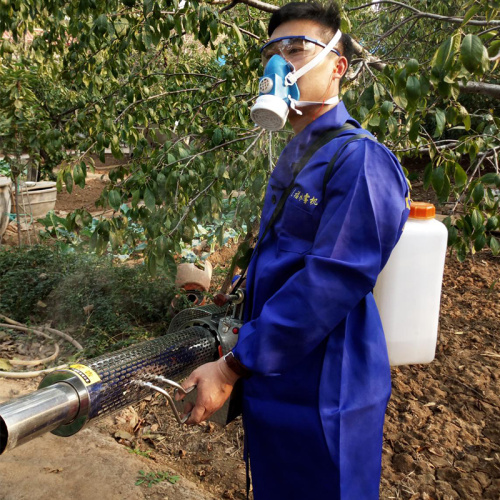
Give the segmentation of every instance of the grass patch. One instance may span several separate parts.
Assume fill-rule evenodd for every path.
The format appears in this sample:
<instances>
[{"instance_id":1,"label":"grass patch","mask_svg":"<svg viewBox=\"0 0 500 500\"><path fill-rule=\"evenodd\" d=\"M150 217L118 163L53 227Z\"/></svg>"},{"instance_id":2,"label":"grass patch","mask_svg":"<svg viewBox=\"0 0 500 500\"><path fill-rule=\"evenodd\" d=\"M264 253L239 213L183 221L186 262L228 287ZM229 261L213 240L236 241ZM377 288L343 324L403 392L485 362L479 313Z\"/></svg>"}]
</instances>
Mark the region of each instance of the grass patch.
<instances>
[{"instance_id":1,"label":"grass patch","mask_svg":"<svg viewBox=\"0 0 500 500\"><path fill-rule=\"evenodd\" d=\"M170 280L164 276L150 277L142 265L130 266L111 262L107 259L86 254L62 253L56 248L38 246L0 252L0 312L22 323L40 323L49 320L55 328L71 330L86 348L85 356L94 356L117 349L151 336L165 333L170 319L169 306L177 290Z\"/></svg>"}]
</instances>

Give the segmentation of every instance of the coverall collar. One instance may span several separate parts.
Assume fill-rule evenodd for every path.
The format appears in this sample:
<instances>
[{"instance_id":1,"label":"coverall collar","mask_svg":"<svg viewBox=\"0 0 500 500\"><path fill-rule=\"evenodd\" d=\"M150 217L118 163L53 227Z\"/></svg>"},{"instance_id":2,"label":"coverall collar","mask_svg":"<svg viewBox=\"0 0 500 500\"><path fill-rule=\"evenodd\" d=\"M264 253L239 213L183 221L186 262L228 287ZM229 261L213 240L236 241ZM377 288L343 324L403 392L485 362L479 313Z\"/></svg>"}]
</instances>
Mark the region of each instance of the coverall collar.
<instances>
[{"instance_id":1,"label":"coverall collar","mask_svg":"<svg viewBox=\"0 0 500 500\"><path fill-rule=\"evenodd\" d=\"M300 159L310 145L324 132L331 129L340 128L348 120L359 127L359 123L352 119L347 110L342 100L337 106L320 116L308 125L298 134L292 138L292 139L284 149L274 170L271 176L270 183L277 188L285 188L291 181L293 176L292 171L292 164Z\"/></svg>"}]
</instances>

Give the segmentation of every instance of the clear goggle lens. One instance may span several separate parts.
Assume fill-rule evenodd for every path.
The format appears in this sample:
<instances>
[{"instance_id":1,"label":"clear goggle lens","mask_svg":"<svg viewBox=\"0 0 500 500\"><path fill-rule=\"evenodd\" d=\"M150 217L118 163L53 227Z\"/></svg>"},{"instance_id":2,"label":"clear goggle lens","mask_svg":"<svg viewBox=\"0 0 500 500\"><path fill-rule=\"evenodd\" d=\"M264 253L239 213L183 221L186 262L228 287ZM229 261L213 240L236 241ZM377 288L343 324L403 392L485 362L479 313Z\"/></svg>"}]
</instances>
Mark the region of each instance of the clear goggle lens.
<instances>
[{"instance_id":1,"label":"clear goggle lens","mask_svg":"<svg viewBox=\"0 0 500 500\"><path fill-rule=\"evenodd\" d=\"M273 55L279 55L293 64L315 55L319 50L321 48L326 46L324 43L304 37L284 37L268 42L261 50L261 56L264 67L265 67ZM339 54L334 48L332 52Z\"/></svg>"}]
</instances>

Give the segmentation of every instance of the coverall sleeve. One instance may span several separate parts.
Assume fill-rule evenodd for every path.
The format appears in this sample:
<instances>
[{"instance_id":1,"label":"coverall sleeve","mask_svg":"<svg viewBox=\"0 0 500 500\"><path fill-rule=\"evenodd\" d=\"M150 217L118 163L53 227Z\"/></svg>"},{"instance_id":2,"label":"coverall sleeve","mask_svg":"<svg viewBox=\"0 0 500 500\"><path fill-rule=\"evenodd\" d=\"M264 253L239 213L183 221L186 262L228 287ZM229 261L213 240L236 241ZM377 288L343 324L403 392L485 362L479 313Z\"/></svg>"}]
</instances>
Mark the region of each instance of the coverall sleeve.
<instances>
[{"instance_id":1,"label":"coverall sleeve","mask_svg":"<svg viewBox=\"0 0 500 500\"><path fill-rule=\"evenodd\" d=\"M253 372L264 375L280 374L297 364L323 341L332 331L374 287L377 278L399 238L408 214L407 200L408 188L400 167L390 153L380 144L364 139L348 144L339 158L334 172L327 186L325 206L311 250L304 258L304 266L288 278L284 285L265 303L260 315L241 328L237 345L233 350L236 357Z\"/></svg>"}]
</instances>

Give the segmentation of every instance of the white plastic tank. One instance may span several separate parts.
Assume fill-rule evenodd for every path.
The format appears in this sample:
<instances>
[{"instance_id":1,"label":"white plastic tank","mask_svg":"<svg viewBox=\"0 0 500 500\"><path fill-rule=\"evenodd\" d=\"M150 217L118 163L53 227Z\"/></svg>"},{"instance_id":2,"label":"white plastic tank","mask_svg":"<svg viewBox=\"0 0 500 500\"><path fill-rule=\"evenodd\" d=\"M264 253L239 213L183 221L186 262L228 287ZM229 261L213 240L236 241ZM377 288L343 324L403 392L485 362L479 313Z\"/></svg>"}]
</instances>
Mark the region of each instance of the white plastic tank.
<instances>
[{"instance_id":1,"label":"white plastic tank","mask_svg":"<svg viewBox=\"0 0 500 500\"><path fill-rule=\"evenodd\" d=\"M435 208L432 204L420 202L412 202L410 211L410 215L402 234L386 265L380 274L374 288L374 295L379 311L385 334L390 362L391 366L420 363L430 363L434 358L436 349L441 291L447 244L447 229L443 224L435 219Z\"/></svg>"}]
</instances>

